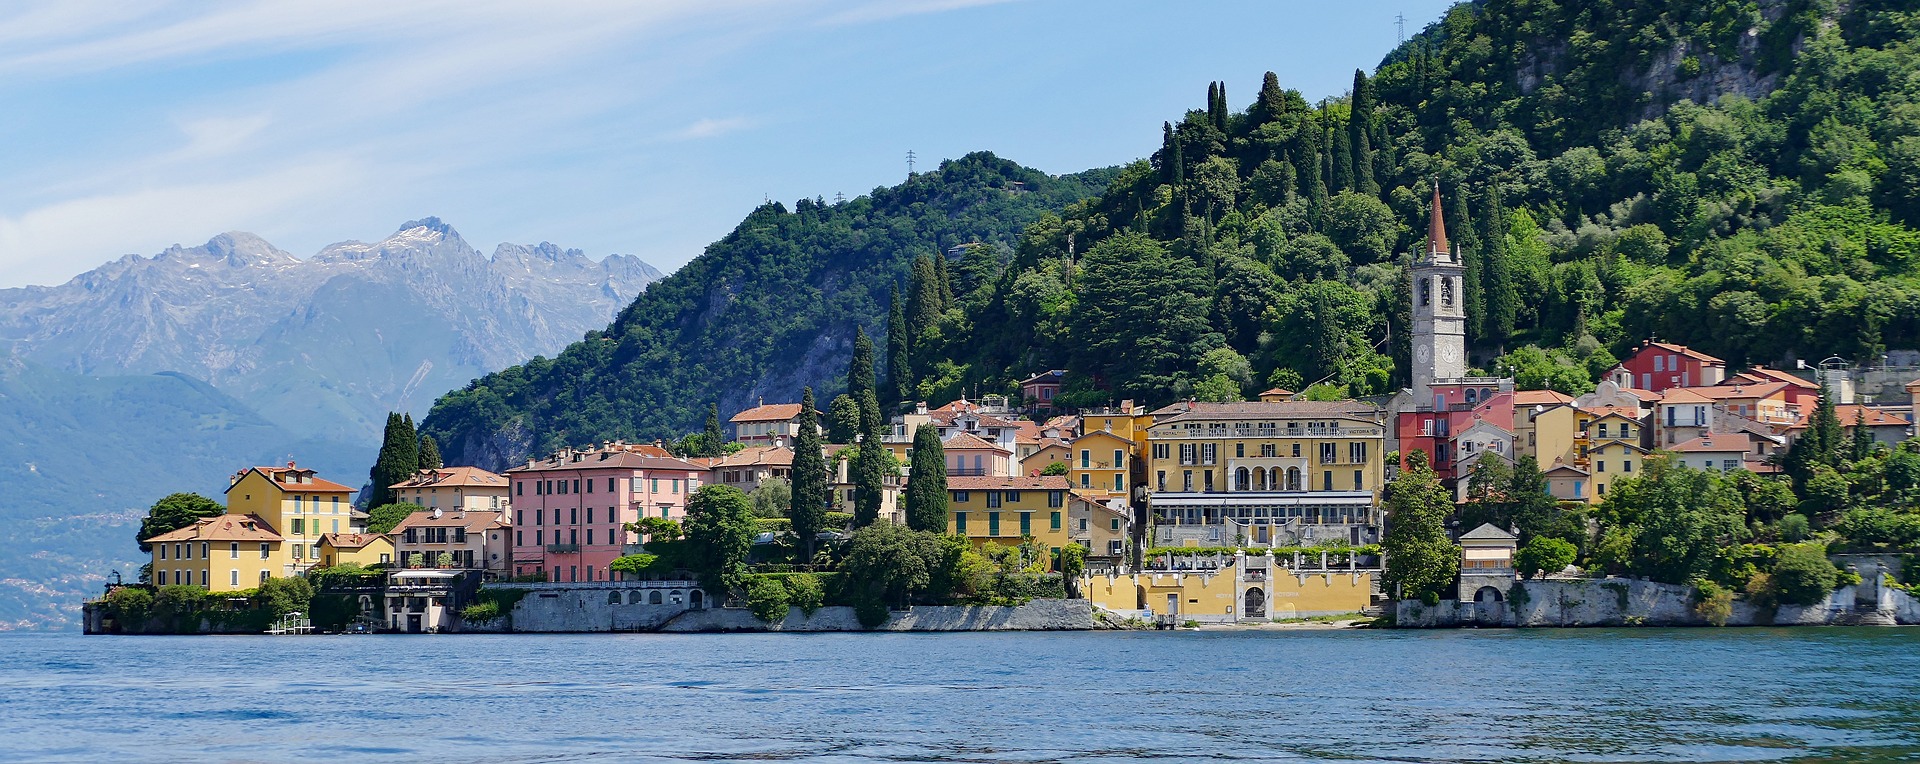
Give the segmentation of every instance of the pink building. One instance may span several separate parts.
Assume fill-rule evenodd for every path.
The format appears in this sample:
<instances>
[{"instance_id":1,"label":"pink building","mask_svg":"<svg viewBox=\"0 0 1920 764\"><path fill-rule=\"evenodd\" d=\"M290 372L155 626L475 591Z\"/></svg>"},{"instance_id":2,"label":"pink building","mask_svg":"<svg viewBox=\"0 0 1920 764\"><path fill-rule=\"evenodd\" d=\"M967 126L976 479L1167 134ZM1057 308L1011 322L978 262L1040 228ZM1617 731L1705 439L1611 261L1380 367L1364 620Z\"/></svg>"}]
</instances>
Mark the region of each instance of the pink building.
<instances>
[{"instance_id":1,"label":"pink building","mask_svg":"<svg viewBox=\"0 0 1920 764\"><path fill-rule=\"evenodd\" d=\"M643 517L685 518L687 496L700 485L705 470L682 459L654 455L641 448L615 443L583 450L563 449L543 460L529 460L525 465L506 471L512 486L514 574L545 574L550 581L609 581L608 565L625 552L626 545L637 540L622 526Z\"/></svg>"}]
</instances>

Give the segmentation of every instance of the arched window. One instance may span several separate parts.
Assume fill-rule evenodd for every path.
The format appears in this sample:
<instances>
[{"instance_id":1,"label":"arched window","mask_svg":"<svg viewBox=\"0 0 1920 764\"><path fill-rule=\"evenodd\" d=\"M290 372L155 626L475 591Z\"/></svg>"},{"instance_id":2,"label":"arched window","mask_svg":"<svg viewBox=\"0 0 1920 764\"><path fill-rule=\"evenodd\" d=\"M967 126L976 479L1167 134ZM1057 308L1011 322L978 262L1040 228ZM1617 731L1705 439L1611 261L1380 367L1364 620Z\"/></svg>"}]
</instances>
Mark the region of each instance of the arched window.
<instances>
[{"instance_id":1,"label":"arched window","mask_svg":"<svg viewBox=\"0 0 1920 764\"><path fill-rule=\"evenodd\" d=\"M1301 473L1298 467L1288 467L1286 475L1286 490L1291 491L1297 491L1301 490Z\"/></svg>"},{"instance_id":2,"label":"arched window","mask_svg":"<svg viewBox=\"0 0 1920 764\"><path fill-rule=\"evenodd\" d=\"M701 590L695 589L690 594L690 608L696 610L703 609L704 605L703 598L703 594Z\"/></svg>"},{"instance_id":3,"label":"arched window","mask_svg":"<svg viewBox=\"0 0 1920 764\"><path fill-rule=\"evenodd\" d=\"M1454 305L1455 286L1455 280L1447 277L1441 277L1442 306L1451 307Z\"/></svg>"},{"instance_id":4,"label":"arched window","mask_svg":"<svg viewBox=\"0 0 1920 764\"><path fill-rule=\"evenodd\" d=\"M1250 490L1250 474L1248 468L1241 467L1235 470L1235 490L1244 491Z\"/></svg>"},{"instance_id":5,"label":"arched window","mask_svg":"<svg viewBox=\"0 0 1920 764\"><path fill-rule=\"evenodd\" d=\"M619 591L610 591L608 597L608 604L621 604L621 596Z\"/></svg>"},{"instance_id":6,"label":"arched window","mask_svg":"<svg viewBox=\"0 0 1920 764\"><path fill-rule=\"evenodd\" d=\"M656 589L648 595L648 603L651 604L658 605L663 603L662 593Z\"/></svg>"},{"instance_id":7,"label":"arched window","mask_svg":"<svg viewBox=\"0 0 1920 764\"><path fill-rule=\"evenodd\" d=\"M1465 402L1470 406L1476 403L1478 395L1476 389L1468 388L1465 392Z\"/></svg>"},{"instance_id":8,"label":"arched window","mask_svg":"<svg viewBox=\"0 0 1920 764\"><path fill-rule=\"evenodd\" d=\"M1421 279L1419 284L1420 300L1422 306L1430 305L1431 301L1432 283L1430 279Z\"/></svg>"}]
</instances>

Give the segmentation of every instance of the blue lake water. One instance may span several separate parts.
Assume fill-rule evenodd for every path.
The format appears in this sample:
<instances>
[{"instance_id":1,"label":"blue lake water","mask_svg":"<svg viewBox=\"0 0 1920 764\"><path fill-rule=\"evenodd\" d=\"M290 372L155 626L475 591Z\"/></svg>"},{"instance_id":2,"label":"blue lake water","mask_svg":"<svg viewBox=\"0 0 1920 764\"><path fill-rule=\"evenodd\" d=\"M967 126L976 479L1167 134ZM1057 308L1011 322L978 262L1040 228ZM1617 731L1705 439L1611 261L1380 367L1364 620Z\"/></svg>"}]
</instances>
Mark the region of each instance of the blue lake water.
<instances>
[{"instance_id":1,"label":"blue lake water","mask_svg":"<svg viewBox=\"0 0 1920 764\"><path fill-rule=\"evenodd\" d=\"M1870 761L1920 758L1920 629L1567 630L1399 632L992 633L949 634L163 637L0 636L0 761L611 762L615 761L1066 762L1221 759L1256 761Z\"/></svg>"}]
</instances>

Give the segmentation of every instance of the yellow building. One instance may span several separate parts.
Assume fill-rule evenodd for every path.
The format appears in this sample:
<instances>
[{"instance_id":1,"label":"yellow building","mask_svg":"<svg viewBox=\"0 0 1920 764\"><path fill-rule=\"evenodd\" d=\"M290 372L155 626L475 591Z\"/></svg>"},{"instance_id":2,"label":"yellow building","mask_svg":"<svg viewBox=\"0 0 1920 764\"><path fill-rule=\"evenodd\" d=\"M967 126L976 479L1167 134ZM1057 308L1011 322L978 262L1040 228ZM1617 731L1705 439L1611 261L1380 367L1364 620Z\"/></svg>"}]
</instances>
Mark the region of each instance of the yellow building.
<instances>
[{"instance_id":1,"label":"yellow building","mask_svg":"<svg viewBox=\"0 0 1920 764\"><path fill-rule=\"evenodd\" d=\"M147 539L151 552L150 581L155 585L195 585L213 592L228 592L255 588L262 582L284 571L283 538L265 519L253 514L227 514L198 520L192 525Z\"/></svg>"},{"instance_id":2,"label":"yellow building","mask_svg":"<svg viewBox=\"0 0 1920 764\"><path fill-rule=\"evenodd\" d=\"M1555 456L1561 456L1571 445L1574 420L1570 412L1556 414L1561 408L1572 408L1575 399L1564 394L1548 390L1515 391L1513 407L1514 457L1532 455L1543 464L1550 464ZM1561 433L1553 429L1560 418L1565 420L1564 433L1567 442L1554 451L1554 439ZM1548 428L1546 441L1542 441L1541 423L1535 421L1543 416L1547 418L1545 424Z\"/></svg>"},{"instance_id":3,"label":"yellow building","mask_svg":"<svg viewBox=\"0 0 1920 764\"><path fill-rule=\"evenodd\" d=\"M969 539L977 545L989 543L1015 547L1029 538L1052 551L1074 542L1067 521L1070 487L1065 476L956 476L947 480L951 513L949 532Z\"/></svg>"},{"instance_id":4,"label":"yellow building","mask_svg":"<svg viewBox=\"0 0 1920 764\"><path fill-rule=\"evenodd\" d=\"M1085 494L1125 499L1131 490L1131 455L1135 448L1133 441L1105 430L1092 431L1073 440L1070 447L1069 477L1076 490Z\"/></svg>"},{"instance_id":5,"label":"yellow building","mask_svg":"<svg viewBox=\"0 0 1920 764\"><path fill-rule=\"evenodd\" d=\"M369 533L327 533L322 536L317 546L320 559L319 566L324 567L347 564L357 564L370 567L381 564L390 564L394 561L395 547L391 536Z\"/></svg>"},{"instance_id":6,"label":"yellow building","mask_svg":"<svg viewBox=\"0 0 1920 764\"><path fill-rule=\"evenodd\" d=\"M1148 432L1150 505L1155 526L1150 545L1310 545L1334 541L1361 544L1378 542L1380 531L1378 500L1383 485L1386 432L1378 407L1354 400L1214 403L1186 402L1158 410Z\"/></svg>"},{"instance_id":7,"label":"yellow building","mask_svg":"<svg viewBox=\"0 0 1920 764\"><path fill-rule=\"evenodd\" d=\"M1373 604L1373 590L1377 569L1292 571L1271 560L1249 556L1206 572L1146 572L1130 574L1090 574L1081 581L1082 596L1104 609L1155 619L1209 623L1257 622L1360 613Z\"/></svg>"},{"instance_id":8,"label":"yellow building","mask_svg":"<svg viewBox=\"0 0 1920 764\"><path fill-rule=\"evenodd\" d=\"M291 461L284 467L252 467L235 473L226 494L229 515L257 515L285 541L276 550L274 576L293 576L321 562L317 547L322 536L329 533L350 533L363 531L363 521L353 510L350 498L355 489L317 477L314 470L301 468Z\"/></svg>"},{"instance_id":9,"label":"yellow building","mask_svg":"<svg viewBox=\"0 0 1920 764\"><path fill-rule=\"evenodd\" d=\"M1610 484L1622 478L1633 477L1642 468L1649 450L1641 444L1650 435L1634 412L1619 407L1598 407L1581 410L1580 431L1576 448L1586 461L1577 465L1588 469L1594 489L1593 502L1602 500Z\"/></svg>"}]
</instances>

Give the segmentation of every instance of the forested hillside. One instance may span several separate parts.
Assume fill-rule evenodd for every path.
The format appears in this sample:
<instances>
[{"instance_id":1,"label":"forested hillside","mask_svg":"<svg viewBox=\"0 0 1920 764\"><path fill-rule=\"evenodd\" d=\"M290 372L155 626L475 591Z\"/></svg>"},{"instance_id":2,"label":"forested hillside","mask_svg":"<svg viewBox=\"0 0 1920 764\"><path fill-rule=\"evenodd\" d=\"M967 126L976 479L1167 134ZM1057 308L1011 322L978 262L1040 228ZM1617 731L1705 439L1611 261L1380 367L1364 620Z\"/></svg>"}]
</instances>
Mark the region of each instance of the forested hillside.
<instances>
[{"instance_id":1,"label":"forested hillside","mask_svg":"<svg viewBox=\"0 0 1920 764\"><path fill-rule=\"evenodd\" d=\"M713 400L729 413L754 405L755 400L794 402L803 386L813 385L824 400L840 390L856 327L881 335L892 286L903 282L912 259L971 242L1009 248L1026 225L1104 189L1112 170L1055 177L979 152L911 177L904 184L831 205L819 199L799 201L791 210L776 201L756 209L734 231L667 278L653 284L604 331L594 331L553 359L541 358L485 377L438 400L421 428L441 442L448 462L496 468L557 445L599 439L669 437L697 426Z\"/></svg>"},{"instance_id":2,"label":"forested hillside","mask_svg":"<svg viewBox=\"0 0 1920 764\"><path fill-rule=\"evenodd\" d=\"M1037 369L1069 368L1069 400L1219 398L1324 381L1328 393L1389 393L1406 380L1405 254L1419 247L1434 183L1443 191L1450 236L1465 249L1476 362L1518 373L1522 385L1580 392L1623 351L1647 335L1692 344L1737 364L1836 355L1860 359L1920 343L1920 16L1889 0L1844 3L1772 0L1560 3L1497 0L1462 5L1390 54L1372 76L1357 71L1349 95L1312 104L1269 74L1238 111L1225 83L1209 85L1204 106L1162 126L1162 148L1103 183L1052 179L976 156L859 201L759 209L723 242L636 301L613 326L562 354L491 376L440 401L425 426L458 457L491 465L552 444L604 437L665 436L693 429L707 399L733 410L760 394L792 400L800 385L832 379L856 323L878 334L881 313L891 307L887 389L895 399L943 399L965 390L1003 391ZM957 260L936 256L947 245L977 241ZM1029 194L1008 194L1004 180L1025 180Z\"/></svg>"}]
</instances>

